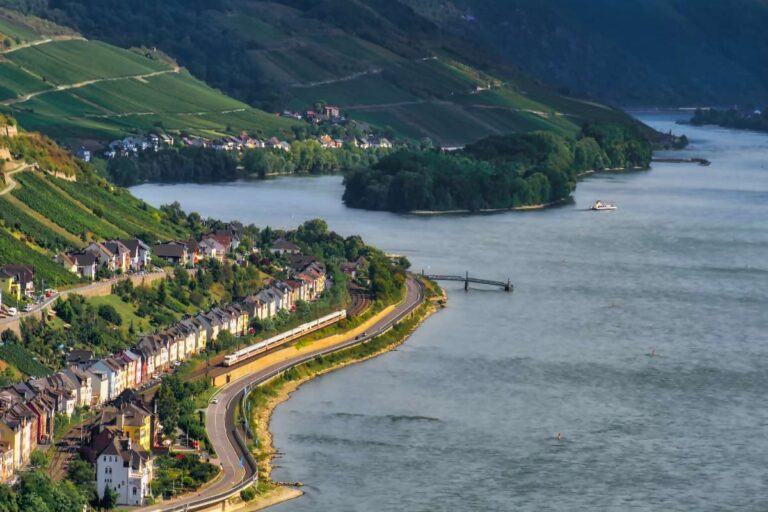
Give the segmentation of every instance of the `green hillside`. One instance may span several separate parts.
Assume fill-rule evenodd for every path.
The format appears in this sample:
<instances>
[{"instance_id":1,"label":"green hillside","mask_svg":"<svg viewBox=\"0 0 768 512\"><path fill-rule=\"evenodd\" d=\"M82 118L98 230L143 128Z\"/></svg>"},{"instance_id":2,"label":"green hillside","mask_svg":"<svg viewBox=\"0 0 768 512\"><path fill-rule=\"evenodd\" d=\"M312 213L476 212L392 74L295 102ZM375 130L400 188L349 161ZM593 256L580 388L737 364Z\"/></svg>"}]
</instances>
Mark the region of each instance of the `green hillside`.
<instances>
[{"instance_id":1,"label":"green hillside","mask_svg":"<svg viewBox=\"0 0 768 512\"><path fill-rule=\"evenodd\" d=\"M243 129L253 134L272 135L290 132L292 122L250 107L209 87L156 51L130 51L97 41L88 41L72 34L50 36L34 32L34 27L23 24L32 19L31 25L39 25L45 23L34 18L11 17L7 11L0 11L0 34L23 33L24 38L0 51L0 108L12 113L25 128L42 132L61 140L95 139L100 140L119 138L127 134L159 129L183 131L212 138L226 133L239 134Z\"/></svg>"},{"instance_id":2,"label":"green hillside","mask_svg":"<svg viewBox=\"0 0 768 512\"><path fill-rule=\"evenodd\" d=\"M401 2L380 0L280 0L268 2L259 0L171 0L148 4L139 0L12 1L14 5L78 29L87 36L125 47L157 48L170 55L196 77L247 103L270 110L311 108L317 101L340 106L351 117L413 137L427 136L443 144L461 144L492 134L528 131L541 128L574 135L584 121L600 119L615 122L631 122L625 113L566 97L526 77L501 60L462 39L451 36ZM51 132L46 120L78 119L78 123L92 123L104 129L99 108L113 112L111 128L117 128L122 120L142 129L158 120L150 116L114 118L125 109L137 109L135 85L125 81L89 86L75 91L40 94L23 111L21 104L15 107L22 123ZM147 79L148 97L138 97L152 109L162 109L173 127L193 121L178 112L187 108L182 102L153 97L155 92L164 93L167 88L154 82L173 79L170 73ZM200 131L219 120L219 115L194 116Z\"/></svg>"},{"instance_id":3,"label":"green hillside","mask_svg":"<svg viewBox=\"0 0 768 512\"><path fill-rule=\"evenodd\" d=\"M474 41L514 63L526 72L550 83L577 93L624 105L673 105L753 103L762 105L768 102L768 71L763 63L768 59L768 40L764 35L768 19L768 3L763 0L589 0L401 0L446 30Z\"/></svg>"},{"instance_id":4,"label":"green hillside","mask_svg":"<svg viewBox=\"0 0 768 512\"><path fill-rule=\"evenodd\" d=\"M185 230L166 220L163 214L134 197L126 190L114 186L98 176L84 163L78 164L68 154L61 152L50 153L55 146L44 145L45 140L34 134L22 133L11 141L0 137L0 145L10 144L12 153L29 161L39 163L40 171L19 161L12 164L2 173L0 201L0 265L12 263L25 263L35 267L37 275L50 283L65 285L77 282L78 278L53 261L56 254L82 247L89 241L116 237L123 238L137 236L150 243L161 240L183 237L187 235ZM58 173L66 178L54 177L53 173ZM6 188L13 183L16 187Z\"/></svg>"}]
</instances>

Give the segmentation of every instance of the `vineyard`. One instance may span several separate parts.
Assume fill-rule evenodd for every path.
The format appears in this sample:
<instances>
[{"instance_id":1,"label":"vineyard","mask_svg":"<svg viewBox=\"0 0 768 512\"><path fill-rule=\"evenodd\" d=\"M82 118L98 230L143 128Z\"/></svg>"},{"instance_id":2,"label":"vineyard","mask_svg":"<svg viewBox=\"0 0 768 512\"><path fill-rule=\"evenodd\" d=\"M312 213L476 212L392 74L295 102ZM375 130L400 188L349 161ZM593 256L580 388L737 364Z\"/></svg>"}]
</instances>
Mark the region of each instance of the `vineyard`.
<instances>
[{"instance_id":1,"label":"vineyard","mask_svg":"<svg viewBox=\"0 0 768 512\"><path fill-rule=\"evenodd\" d=\"M7 344L0 347L0 358L17 368L26 375L33 377L40 377L49 375L51 370L36 360L34 355L22 346L17 344Z\"/></svg>"},{"instance_id":2,"label":"vineyard","mask_svg":"<svg viewBox=\"0 0 768 512\"><path fill-rule=\"evenodd\" d=\"M40 247L53 251L61 250L69 247L70 245L67 240L51 229L43 225L13 204L3 198L0 202L0 221L6 228L14 230L21 233Z\"/></svg>"},{"instance_id":3,"label":"vineyard","mask_svg":"<svg viewBox=\"0 0 768 512\"><path fill-rule=\"evenodd\" d=\"M76 235L86 235L91 234L103 238L114 238L125 237L127 233L110 224L92 212L86 210L77 205L61 191L50 185L42 176L29 172L18 174L16 180L23 185L12 192L14 196L31 208L63 228L67 231Z\"/></svg>"}]
</instances>

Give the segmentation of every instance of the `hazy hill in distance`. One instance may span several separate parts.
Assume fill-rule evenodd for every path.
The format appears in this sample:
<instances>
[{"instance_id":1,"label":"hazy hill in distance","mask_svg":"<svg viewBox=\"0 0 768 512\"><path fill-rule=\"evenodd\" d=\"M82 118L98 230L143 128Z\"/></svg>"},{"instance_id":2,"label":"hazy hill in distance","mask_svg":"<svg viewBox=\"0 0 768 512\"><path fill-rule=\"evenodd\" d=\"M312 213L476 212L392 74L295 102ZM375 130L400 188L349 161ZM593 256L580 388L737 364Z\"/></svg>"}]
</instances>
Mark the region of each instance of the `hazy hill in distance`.
<instances>
[{"instance_id":1,"label":"hazy hill in distance","mask_svg":"<svg viewBox=\"0 0 768 512\"><path fill-rule=\"evenodd\" d=\"M157 3L133 0L0 0L0 4L44 17L73 28L92 39L101 39L124 48L136 47L157 48L170 55L196 77L238 99L273 112L286 108L300 110L321 100L341 107L353 118L415 138L427 136L442 144L459 144L474 141L487 135L544 129L562 133L576 133L584 120L631 122L625 113L597 104L568 97L525 76L493 54L460 36L452 35L405 4L392 0L166 0Z\"/></svg>"},{"instance_id":2,"label":"hazy hill in distance","mask_svg":"<svg viewBox=\"0 0 768 512\"><path fill-rule=\"evenodd\" d=\"M768 23L768 1L758 0L403 0L425 16L452 32L465 35L509 60L531 75L578 94L621 105L675 105L751 103L762 105L768 100L768 42L764 31Z\"/></svg>"}]
</instances>

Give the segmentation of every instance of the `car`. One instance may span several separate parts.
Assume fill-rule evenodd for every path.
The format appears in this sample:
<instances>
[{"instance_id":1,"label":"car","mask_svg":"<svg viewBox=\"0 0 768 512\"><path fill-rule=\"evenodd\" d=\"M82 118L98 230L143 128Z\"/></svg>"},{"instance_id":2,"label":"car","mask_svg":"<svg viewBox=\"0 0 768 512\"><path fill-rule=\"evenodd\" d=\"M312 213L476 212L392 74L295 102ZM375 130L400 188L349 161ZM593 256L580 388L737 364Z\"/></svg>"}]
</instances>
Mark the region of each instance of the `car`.
<instances>
[{"instance_id":1,"label":"car","mask_svg":"<svg viewBox=\"0 0 768 512\"><path fill-rule=\"evenodd\" d=\"M211 401L210 403L213 405L218 404L219 401L218 398L214 397Z\"/></svg>"},{"instance_id":2,"label":"car","mask_svg":"<svg viewBox=\"0 0 768 512\"><path fill-rule=\"evenodd\" d=\"M33 307L32 304L27 304L24 309L25 312L29 312L32 311Z\"/></svg>"},{"instance_id":3,"label":"car","mask_svg":"<svg viewBox=\"0 0 768 512\"><path fill-rule=\"evenodd\" d=\"M18 312L17 308L13 307L9 307L11 308L8 308L8 314L11 316L15 316L19 313Z\"/></svg>"}]
</instances>

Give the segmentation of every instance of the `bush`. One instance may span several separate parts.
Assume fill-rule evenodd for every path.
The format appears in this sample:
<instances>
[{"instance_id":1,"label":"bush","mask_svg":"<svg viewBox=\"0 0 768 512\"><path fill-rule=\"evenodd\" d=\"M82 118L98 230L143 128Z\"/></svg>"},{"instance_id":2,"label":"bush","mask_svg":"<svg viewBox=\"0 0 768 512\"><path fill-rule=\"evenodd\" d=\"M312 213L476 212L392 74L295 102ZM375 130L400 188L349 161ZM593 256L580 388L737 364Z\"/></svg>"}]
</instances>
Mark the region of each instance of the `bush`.
<instances>
[{"instance_id":1,"label":"bush","mask_svg":"<svg viewBox=\"0 0 768 512\"><path fill-rule=\"evenodd\" d=\"M108 304L104 304L99 306L98 310L98 314L101 318L110 323L114 325L119 326L123 324L122 318L114 307L114 306Z\"/></svg>"},{"instance_id":2,"label":"bush","mask_svg":"<svg viewBox=\"0 0 768 512\"><path fill-rule=\"evenodd\" d=\"M244 489L240 492L240 496L243 501L245 502L249 502L253 500L256 496L256 491L252 488L254 487L249 487L245 489Z\"/></svg>"}]
</instances>

